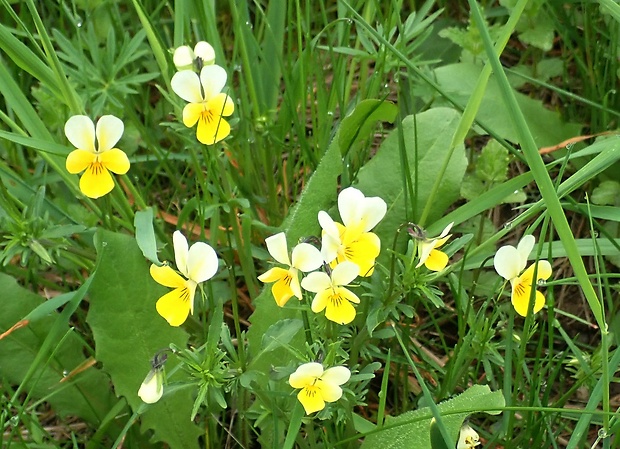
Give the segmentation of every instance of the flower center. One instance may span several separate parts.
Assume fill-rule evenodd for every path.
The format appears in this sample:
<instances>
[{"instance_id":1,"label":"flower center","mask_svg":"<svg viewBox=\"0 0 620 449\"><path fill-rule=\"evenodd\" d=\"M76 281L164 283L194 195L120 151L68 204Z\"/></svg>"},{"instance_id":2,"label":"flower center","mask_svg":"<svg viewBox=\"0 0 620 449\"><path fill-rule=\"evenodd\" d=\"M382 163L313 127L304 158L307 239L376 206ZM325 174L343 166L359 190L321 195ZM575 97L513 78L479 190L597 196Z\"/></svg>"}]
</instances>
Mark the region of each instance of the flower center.
<instances>
[{"instance_id":1,"label":"flower center","mask_svg":"<svg viewBox=\"0 0 620 449\"><path fill-rule=\"evenodd\" d=\"M185 287L183 287L180 293L180 297L183 302L186 302L190 300L190 294L189 289L186 285Z\"/></svg>"},{"instance_id":2,"label":"flower center","mask_svg":"<svg viewBox=\"0 0 620 449\"><path fill-rule=\"evenodd\" d=\"M106 170L103 164L99 159L99 155L97 153L94 160L90 165L88 169L94 176L99 175Z\"/></svg>"},{"instance_id":3,"label":"flower center","mask_svg":"<svg viewBox=\"0 0 620 449\"><path fill-rule=\"evenodd\" d=\"M203 110L200 114L200 120L203 121L208 124L209 123L214 119L214 115L215 115L212 110L207 107L208 106L204 105Z\"/></svg>"},{"instance_id":4,"label":"flower center","mask_svg":"<svg viewBox=\"0 0 620 449\"><path fill-rule=\"evenodd\" d=\"M332 288L332 293L330 296L330 300L331 304L335 307L339 307L342 303L344 301L342 297L339 293L335 288Z\"/></svg>"},{"instance_id":5,"label":"flower center","mask_svg":"<svg viewBox=\"0 0 620 449\"><path fill-rule=\"evenodd\" d=\"M319 390L319 389L317 386L313 384L314 385L307 385L304 389L305 395L310 398L312 398L318 394Z\"/></svg>"}]
</instances>

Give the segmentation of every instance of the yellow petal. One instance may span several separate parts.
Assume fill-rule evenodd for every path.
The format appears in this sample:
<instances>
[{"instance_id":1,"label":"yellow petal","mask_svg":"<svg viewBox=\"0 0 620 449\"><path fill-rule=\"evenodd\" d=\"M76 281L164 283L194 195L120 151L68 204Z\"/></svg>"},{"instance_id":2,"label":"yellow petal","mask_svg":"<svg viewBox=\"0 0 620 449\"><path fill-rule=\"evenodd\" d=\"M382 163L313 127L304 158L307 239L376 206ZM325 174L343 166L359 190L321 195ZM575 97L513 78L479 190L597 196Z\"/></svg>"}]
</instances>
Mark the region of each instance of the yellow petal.
<instances>
[{"instance_id":1,"label":"yellow petal","mask_svg":"<svg viewBox=\"0 0 620 449\"><path fill-rule=\"evenodd\" d=\"M231 115L234 111L234 104L232 100L228 95L224 93L220 93L212 99L208 101L208 109L213 111L214 115L218 116L222 116L226 117Z\"/></svg>"},{"instance_id":2,"label":"yellow petal","mask_svg":"<svg viewBox=\"0 0 620 449\"><path fill-rule=\"evenodd\" d=\"M184 107L183 112L183 122L185 126L190 128L193 127L200 118L204 110L204 106L203 103L189 103Z\"/></svg>"},{"instance_id":3,"label":"yellow petal","mask_svg":"<svg viewBox=\"0 0 620 449\"><path fill-rule=\"evenodd\" d=\"M333 295L327 303L325 316L328 319L339 324L349 324L355 318L356 312L351 303L340 295Z\"/></svg>"},{"instance_id":4,"label":"yellow petal","mask_svg":"<svg viewBox=\"0 0 620 449\"><path fill-rule=\"evenodd\" d=\"M114 182L108 170L99 162L93 162L86 170L82 176L79 183L80 189L85 195L91 198L98 198L107 194L114 188Z\"/></svg>"},{"instance_id":5,"label":"yellow petal","mask_svg":"<svg viewBox=\"0 0 620 449\"><path fill-rule=\"evenodd\" d=\"M130 167L130 163L126 154L122 150L114 148L100 154L99 158L102 164L109 170L117 174L121 175L127 173Z\"/></svg>"},{"instance_id":6,"label":"yellow petal","mask_svg":"<svg viewBox=\"0 0 620 449\"><path fill-rule=\"evenodd\" d=\"M374 259L379 256L380 248L380 239L373 233L369 232L361 235L359 239L347 245L345 249L345 259L355 263L360 267L360 276L369 276L373 273L370 268L374 263Z\"/></svg>"},{"instance_id":7,"label":"yellow petal","mask_svg":"<svg viewBox=\"0 0 620 449\"><path fill-rule=\"evenodd\" d=\"M276 302L278 306L283 307L294 294L294 293L290 286L291 281L288 276L287 277L279 280L273 284L272 289L272 293Z\"/></svg>"},{"instance_id":8,"label":"yellow petal","mask_svg":"<svg viewBox=\"0 0 620 449\"><path fill-rule=\"evenodd\" d=\"M288 270L278 267L274 267L258 277L259 280L264 283L269 283L277 281L284 278L288 275Z\"/></svg>"},{"instance_id":9,"label":"yellow petal","mask_svg":"<svg viewBox=\"0 0 620 449\"><path fill-rule=\"evenodd\" d=\"M212 145L227 137L230 133L230 126L227 121L222 118L219 113L215 114L214 111L209 110L208 112L202 114L200 120L198 121L197 134L197 139L202 143L208 145Z\"/></svg>"},{"instance_id":10,"label":"yellow petal","mask_svg":"<svg viewBox=\"0 0 620 449\"><path fill-rule=\"evenodd\" d=\"M321 410L325 407L325 403L323 399L319 389L314 386L307 386L300 391L297 396L298 400L300 401L306 412L306 414L310 414Z\"/></svg>"},{"instance_id":11,"label":"yellow petal","mask_svg":"<svg viewBox=\"0 0 620 449\"><path fill-rule=\"evenodd\" d=\"M511 301L516 312L521 316L526 317L528 310L531 288L522 287L524 288L513 288L513 292L512 294ZM543 307L545 303L545 298L543 294L539 291L535 291L533 313L539 312Z\"/></svg>"},{"instance_id":12,"label":"yellow petal","mask_svg":"<svg viewBox=\"0 0 620 449\"><path fill-rule=\"evenodd\" d=\"M71 152L68 156L66 162L66 168L69 173L74 174L79 173L84 170L95 160L96 156L94 153L84 150L78 149Z\"/></svg>"},{"instance_id":13,"label":"yellow petal","mask_svg":"<svg viewBox=\"0 0 620 449\"><path fill-rule=\"evenodd\" d=\"M430 253L424 264L429 270L437 272L441 271L447 266L449 258L444 252L434 249Z\"/></svg>"},{"instance_id":14,"label":"yellow petal","mask_svg":"<svg viewBox=\"0 0 620 449\"><path fill-rule=\"evenodd\" d=\"M158 283L164 286L174 288L180 288L185 287L186 283L185 279L182 277L168 265L159 266L152 264L150 268L150 273L154 280Z\"/></svg>"},{"instance_id":15,"label":"yellow petal","mask_svg":"<svg viewBox=\"0 0 620 449\"><path fill-rule=\"evenodd\" d=\"M193 298L191 298L190 290L186 287L182 287L174 290L163 296L157 301L156 306L157 312L172 326L179 326L185 322L189 314Z\"/></svg>"}]
</instances>

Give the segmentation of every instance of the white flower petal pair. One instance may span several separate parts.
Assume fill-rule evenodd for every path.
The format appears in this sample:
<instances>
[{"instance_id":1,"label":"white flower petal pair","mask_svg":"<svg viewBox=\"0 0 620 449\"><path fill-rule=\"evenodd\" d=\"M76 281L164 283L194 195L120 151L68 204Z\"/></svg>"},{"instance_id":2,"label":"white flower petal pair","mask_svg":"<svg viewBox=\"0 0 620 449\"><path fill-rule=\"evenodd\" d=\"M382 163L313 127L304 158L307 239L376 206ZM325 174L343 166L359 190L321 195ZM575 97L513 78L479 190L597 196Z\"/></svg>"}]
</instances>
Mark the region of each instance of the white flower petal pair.
<instances>
[{"instance_id":1,"label":"white flower petal pair","mask_svg":"<svg viewBox=\"0 0 620 449\"><path fill-rule=\"evenodd\" d=\"M67 138L75 148L95 153L102 153L112 149L120 139L124 131L124 123L118 118L112 115L103 115L97 122L96 128L93 122L88 116L82 115L77 115L69 118L65 125L65 134ZM98 143L95 147L95 139Z\"/></svg>"},{"instance_id":2,"label":"white flower petal pair","mask_svg":"<svg viewBox=\"0 0 620 449\"><path fill-rule=\"evenodd\" d=\"M207 41L200 41L195 46L193 50L188 46L182 46L177 48L174 52L173 57L173 61L178 71L179 70L187 70L192 69L194 62L199 57L203 65L209 65L214 63L215 59L215 52L212 46Z\"/></svg>"},{"instance_id":3,"label":"white flower petal pair","mask_svg":"<svg viewBox=\"0 0 620 449\"><path fill-rule=\"evenodd\" d=\"M197 283L201 283L213 277L217 271L218 267L218 259L215 250L209 245L203 242L196 242L190 248L187 240L183 234L179 231L173 232L173 243L175 256L175 260L178 270L187 278Z\"/></svg>"},{"instance_id":4,"label":"white flower petal pair","mask_svg":"<svg viewBox=\"0 0 620 449\"><path fill-rule=\"evenodd\" d=\"M498 274L507 280L515 279L525 268L527 264L527 260L535 244L535 237L532 235L525 235L519 242L516 248L510 245L502 246L497 252L494 258L494 266Z\"/></svg>"}]
</instances>

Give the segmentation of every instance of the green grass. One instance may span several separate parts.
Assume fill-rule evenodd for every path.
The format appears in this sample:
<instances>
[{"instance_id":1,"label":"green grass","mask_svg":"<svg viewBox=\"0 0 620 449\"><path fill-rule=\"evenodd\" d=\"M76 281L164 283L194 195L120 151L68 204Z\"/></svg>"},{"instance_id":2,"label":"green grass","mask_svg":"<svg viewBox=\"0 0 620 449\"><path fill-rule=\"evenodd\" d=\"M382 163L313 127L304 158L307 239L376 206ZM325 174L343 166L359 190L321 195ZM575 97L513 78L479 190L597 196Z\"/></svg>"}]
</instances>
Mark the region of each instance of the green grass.
<instances>
[{"instance_id":1,"label":"green grass","mask_svg":"<svg viewBox=\"0 0 620 449\"><path fill-rule=\"evenodd\" d=\"M617 405L613 399L618 366L619 166L618 135L619 15L614 3L478 2L329 1L217 2L163 1L38 3L3 1L0 10L0 259L1 263L0 366L0 422L2 447L26 448L373 447L455 447L465 417L481 437L481 447L617 448ZM311 311L312 293L279 308L257 277L274 265L263 240L285 230L290 249L301 241L320 242L317 211L324 210L337 220L337 193L351 185L388 203L388 214L374 229L382 244L373 275L352 282L360 301L355 321L342 327ZM229 77L225 89L235 103L231 136L212 146L201 145L181 120L185 103L171 89L173 48L201 40L210 42ZM96 118L109 113L122 119L126 128L118 145L132 163L127 175L115 175L115 190L100 199L86 198L64 161L73 148L63 133L66 120L77 113ZM167 260L176 267L171 233L178 229L192 242L208 242L221 259L217 275L197 288L195 313L179 328L170 327L155 310L156 300L170 290L152 281L149 264ZM532 233L538 243L530 257L552 260L553 275L545 284L546 308L523 319L510 306L510 290L493 268L495 249ZM308 418L287 380L300 364L312 361L346 366L353 372L341 399ZM451 262L440 274L416 266L418 242L407 233L413 222L434 238L450 221L455 223L444 249ZM155 404L145 405L136 394L154 354L167 349L165 397ZM608 133L540 156L539 150L577 135Z\"/></svg>"}]
</instances>

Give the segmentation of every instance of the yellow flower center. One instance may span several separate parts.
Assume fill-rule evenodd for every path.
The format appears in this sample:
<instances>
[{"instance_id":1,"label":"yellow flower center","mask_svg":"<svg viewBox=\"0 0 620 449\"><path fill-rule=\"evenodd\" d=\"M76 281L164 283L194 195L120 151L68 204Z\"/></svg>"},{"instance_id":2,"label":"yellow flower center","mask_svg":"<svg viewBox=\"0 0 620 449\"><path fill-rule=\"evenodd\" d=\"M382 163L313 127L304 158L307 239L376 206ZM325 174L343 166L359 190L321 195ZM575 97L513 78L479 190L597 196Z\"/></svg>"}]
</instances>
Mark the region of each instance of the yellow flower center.
<instances>
[{"instance_id":1,"label":"yellow flower center","mask_svg":"<svg viewBox=\"0 0 620 449\"><path fill-rule=\"evenodd\" d=\"M344 300L340 294L333 288L332 289L332 293L330 296L330 300L331 304L335 307L339 307L343 302Z\"/></svg>"},{"instance_id":2,"label":"yellow flower center","mask_svg":"<svg viewBox=\"0 0 620 449\"><path fill-rule=\"evenodd\" d=\"M200 114L200 120L207 124L214 120L214 115L215 115L212 110L208 108L206 104L203 105L203 110Z\"/></svg>"},{"instance_id":3,"label":"yellow flower center","mask_svg":"<svg viewBox=\"0 0 620 449\"><path fill-rule=\"evenodd\" d=\"M99 175L105 171L106 171L106 169L104 165L99 159L99 155L97 154L94 159L89 166L88 169L93 175Z\"/></svg>"}]
</instances>

